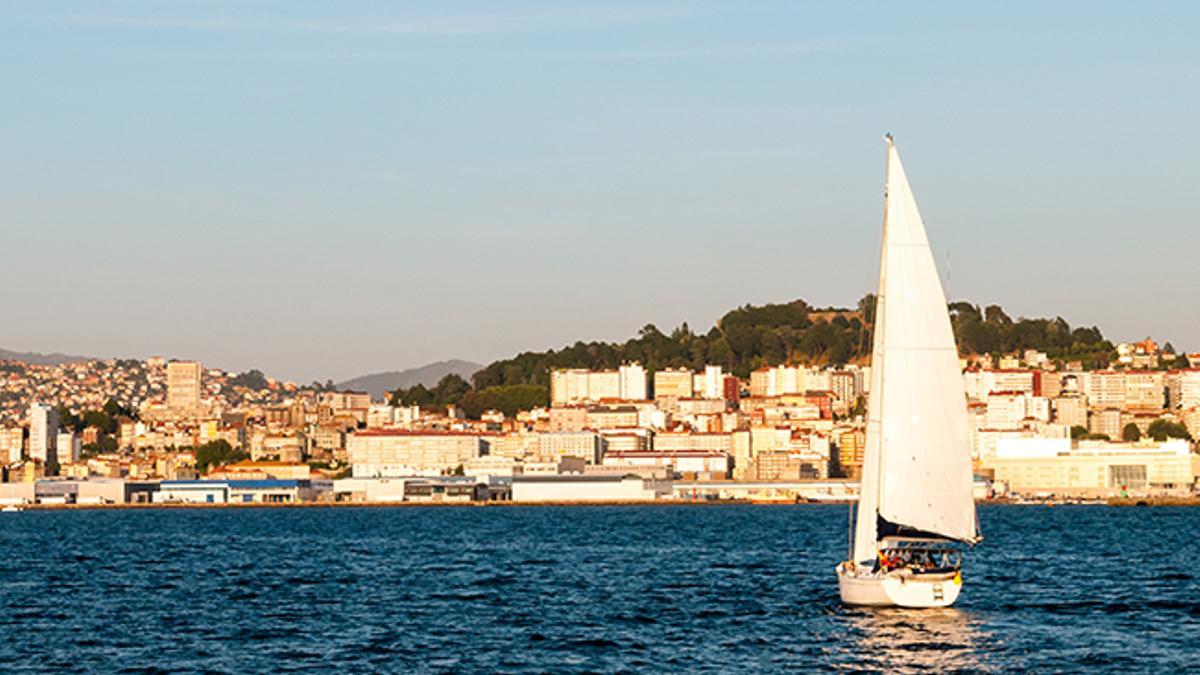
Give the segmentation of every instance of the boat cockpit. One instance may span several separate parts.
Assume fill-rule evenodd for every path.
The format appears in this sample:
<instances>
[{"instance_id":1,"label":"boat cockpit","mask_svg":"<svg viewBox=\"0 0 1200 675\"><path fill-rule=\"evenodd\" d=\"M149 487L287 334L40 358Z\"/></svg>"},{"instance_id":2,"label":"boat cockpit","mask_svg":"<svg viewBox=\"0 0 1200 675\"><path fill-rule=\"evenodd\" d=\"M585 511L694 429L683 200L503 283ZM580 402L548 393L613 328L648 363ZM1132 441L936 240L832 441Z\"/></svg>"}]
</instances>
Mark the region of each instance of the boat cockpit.
<instances>
[{"instance_id":1,"label":"boat cockpit","mask_svg":"<svg viewBox=\"0 0 1200 675\"><path fill-rule=\"evenodd\" d=\"M955 541L940 539L885 537L880 543L879 555L876 564L878 569L885 572L896 570L906 570L916 575L927 574L944 574L956 572L960 569L962 561L963 545Z\"/></svg>"}]
</instances>

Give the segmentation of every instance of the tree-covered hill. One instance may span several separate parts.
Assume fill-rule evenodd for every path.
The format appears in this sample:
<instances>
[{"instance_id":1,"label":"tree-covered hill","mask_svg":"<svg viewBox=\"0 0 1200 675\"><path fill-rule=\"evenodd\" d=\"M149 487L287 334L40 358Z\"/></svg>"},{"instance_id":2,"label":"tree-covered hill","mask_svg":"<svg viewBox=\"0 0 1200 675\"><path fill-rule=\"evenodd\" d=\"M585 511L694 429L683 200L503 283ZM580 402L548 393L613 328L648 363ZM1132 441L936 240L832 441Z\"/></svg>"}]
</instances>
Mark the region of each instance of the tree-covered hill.
<instances>
[{"instance_id":1,"label":"tree-covered hill","mask_svg":"<svg viewBox=\"0 0 1200 675\"><path fill-rule=\"evenodd\" d=\"M492 400L512 404L548 398L549 371L560 368L614 369L626 362L641 362L650 372L673 367L700 369L707 364L718 364L742 378L762 365L866 363L871 348L874 296L868 295L860 300L856 309L815 309L800 299L785 304L745 305L725 313L708 332L696 333L685 323L666 334L653 324L646 324L635 337L621 343L581 341L557 350L521 353L514 357L493 362L475 373L471 383L447 382L434 388L416 387L396 391L395 401L428 405L463 401L473 408ZM1104 367L1113 354L1113 346L1096 327L1072 327L1062 318L1011 319L997 304L982 308L963 301L950 304L952 322L962 354L970 356L1007 353L1028 348L1046 352L1051 359L1082 362L1085 368ZM505 388L521 386L520 392Z\"/></svg>"},{"instance_id":2,"label":"tree-covered hill","mask_svg":"<svg viewBox=\"0 0 1200 675\"><path fill-rule=\"evenodd\" d=\"M862 345L869 345L869 331L859 318L848 319L840 315L829 321L809 319L811 308L802 300L786 304L746 305L728 312L706 333L696 333L685 323L666 334L653 324L645 325L635 337L623 343L582 342L557 350L523 353L513 358L493 362L472 377L477 387L517 384L548 385L548 371L558 368L578 367L596 369L614 369L624 362L639 362L651 371L674 367L701 369L707 364L720 364L728 371L744 377L760 365L783 363L845 363L865 353Z\"/></svg>"}]
</instances>

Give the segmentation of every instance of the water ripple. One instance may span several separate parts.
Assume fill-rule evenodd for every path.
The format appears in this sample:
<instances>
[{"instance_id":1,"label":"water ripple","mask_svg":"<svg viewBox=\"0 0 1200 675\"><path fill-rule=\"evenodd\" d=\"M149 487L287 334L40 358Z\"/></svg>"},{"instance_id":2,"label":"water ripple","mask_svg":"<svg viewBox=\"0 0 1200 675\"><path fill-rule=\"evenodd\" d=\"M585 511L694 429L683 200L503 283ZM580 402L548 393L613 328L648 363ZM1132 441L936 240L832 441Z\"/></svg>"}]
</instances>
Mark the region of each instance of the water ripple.
<instances>
[{"instance_id":1,"label":"water ripple","mask_svg":"<svg viewBox=\"0 0 1200 675\"><path fill-rule=\"evenodd\" d=\"M1200 509L983 507L981 519L989 540L969 557L966 588L957 607L937 611L861 610L839 605L832 569L845 549L846 508L833 505L788 507L673 507L429 509L165 510L28 512L0 517L0 627L0 672L232 672L342 670L350 672L637 671L720 672L830 669L887 672L1110 671L1188 669L1200 634L1199 546L1191 534L1200 523Z\"/></svg>"}]
</instances>

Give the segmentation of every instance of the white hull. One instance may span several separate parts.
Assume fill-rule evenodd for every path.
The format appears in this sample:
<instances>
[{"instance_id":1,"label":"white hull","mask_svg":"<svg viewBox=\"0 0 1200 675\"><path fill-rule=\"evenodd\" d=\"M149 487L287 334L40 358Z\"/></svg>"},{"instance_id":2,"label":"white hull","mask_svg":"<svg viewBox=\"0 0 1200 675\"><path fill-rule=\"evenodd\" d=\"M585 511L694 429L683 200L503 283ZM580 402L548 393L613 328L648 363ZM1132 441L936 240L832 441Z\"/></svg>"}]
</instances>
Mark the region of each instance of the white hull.
<instances>
[{"instance_id":1,"label":"white hull","mask_svg":"<svg viewBox=\"0 0 1200 675\"><path fill-rule=\"evenodd\" d=\"M860 573L848 570L843 562L837 568L841 601L850 605L874 607L933 608L950 606L957 600L962 588L962 577L959 573L940 575L915 575L906 570L894 571L886 574Z\"/></svg>"}]
</instances>

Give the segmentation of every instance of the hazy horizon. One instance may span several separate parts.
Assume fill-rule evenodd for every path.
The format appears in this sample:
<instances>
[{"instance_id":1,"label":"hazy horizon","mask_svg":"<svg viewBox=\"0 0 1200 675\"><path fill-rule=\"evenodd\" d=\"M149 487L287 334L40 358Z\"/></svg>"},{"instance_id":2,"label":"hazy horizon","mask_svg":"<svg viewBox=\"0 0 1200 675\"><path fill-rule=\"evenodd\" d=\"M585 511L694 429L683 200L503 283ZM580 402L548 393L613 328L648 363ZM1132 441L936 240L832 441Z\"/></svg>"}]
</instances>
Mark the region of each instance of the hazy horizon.
<instances>
[{"instance_id":1,"label":"hazy horizon","mask_svg":"<svg viewBox=\"0 0 1200 675\"><path fill-rule=\"evenodd\" d=\"M803 299L814 305L852 305L875 285L886 131L894 132L940 264L951 254L953 298L1003 306L1012 316L1062 316L1073 325L1097 326L1114 342L1151 336L1185 350L1200 350L1197 298L1195 189L1200 182L1194 121L1200 102L1200 46L1193 40L1200 8L1184 2L1121 6L1030 3L999 6L800 6L784 3L437 4L328 6L319 3L181 4L114 2L10 5L0 17L4 79L14 103L0 124L9 160L0 171L2 349L104 356L173 356L300 381L348 378L456 358L484 363L525 350L556 348L581 339L625 340L646 323L703 330L734 306Z\"/></svg>"}]
</instances>

